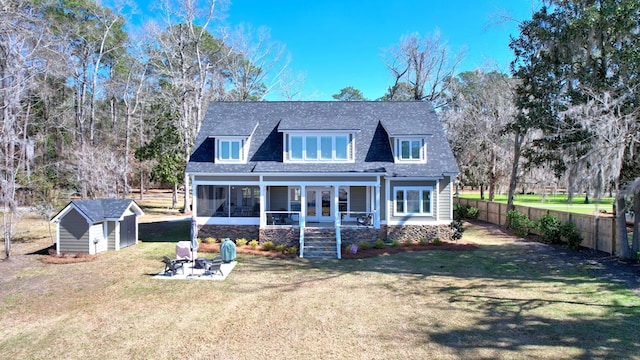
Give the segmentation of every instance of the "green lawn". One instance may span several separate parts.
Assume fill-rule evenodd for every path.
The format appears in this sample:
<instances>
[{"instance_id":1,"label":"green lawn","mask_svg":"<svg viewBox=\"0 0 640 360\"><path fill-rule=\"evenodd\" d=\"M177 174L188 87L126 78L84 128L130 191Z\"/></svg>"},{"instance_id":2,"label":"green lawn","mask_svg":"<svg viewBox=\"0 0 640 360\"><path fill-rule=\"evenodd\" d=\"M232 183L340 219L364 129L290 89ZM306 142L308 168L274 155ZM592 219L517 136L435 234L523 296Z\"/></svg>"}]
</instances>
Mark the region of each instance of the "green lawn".
<instances>
[{"instance_id":1,"label":"green lawn","mask_svg":"<svg viewBox=\"0 0 640 360\"><path fill-rule=\"evenodd\" d=\"M600 211L613 212L613 203L616 198L610 197L604 197L597 200L589 198L589 204L585 204L585 196L578 196L574 197L571 203L566 195L538 195L516 194L514 197L514 204L519 205L562 211L577 213L591 213ZM459 197L480 200L480 194L478 193L461 193ZM507 194L496 194L494 201L507 204Z\"/></svg>"},{"instance_id":2,"label":"green lawn","mask_svg":"<svg viewBox=\"0 0 640 360\"><path fill-rule=\"evenodd\" d=\"M359 260L310 261L305 259L272 259L241 254L236 267L224 282L153 280L152 275L162 271L161 256L173 254L175 245L159 238L116 252L103 253L94 262L63 265L45 265L34 255L16 255L13 260L0 262L0 354L7 359L383 359L514 359L637 358L640 353L640 297L623 282L612 281L596 264L552 251L542 244L521 242L494 229L473 225L463 239L481 244L475 251L430 251L399 254Z\"/></svg>"}]
</instances>

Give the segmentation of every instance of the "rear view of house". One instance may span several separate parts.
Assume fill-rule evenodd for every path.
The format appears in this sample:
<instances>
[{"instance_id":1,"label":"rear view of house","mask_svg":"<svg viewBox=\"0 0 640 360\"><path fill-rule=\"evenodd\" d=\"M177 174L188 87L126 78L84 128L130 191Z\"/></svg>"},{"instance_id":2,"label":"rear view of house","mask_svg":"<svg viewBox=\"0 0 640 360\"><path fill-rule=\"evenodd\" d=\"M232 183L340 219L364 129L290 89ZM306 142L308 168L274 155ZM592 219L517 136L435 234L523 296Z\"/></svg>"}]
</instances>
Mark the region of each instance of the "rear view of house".
<instances>
[{"instance_id":1,"label":"rear view of house","mask_svg":"<svg viewBox=\"0 0 640 360\"><path fill-rule=\"evenodd\" d=\"M459 171L439 120L430 103L424 102L215 102L210 105L197 138L187 169L193 183L194 213L203 234L218 237L244 238L300 246L300 256L316 255L340 257L341 246L366 240L391 239L449 238L451 233L453 178Z\"/></svg>"}]
</instances>

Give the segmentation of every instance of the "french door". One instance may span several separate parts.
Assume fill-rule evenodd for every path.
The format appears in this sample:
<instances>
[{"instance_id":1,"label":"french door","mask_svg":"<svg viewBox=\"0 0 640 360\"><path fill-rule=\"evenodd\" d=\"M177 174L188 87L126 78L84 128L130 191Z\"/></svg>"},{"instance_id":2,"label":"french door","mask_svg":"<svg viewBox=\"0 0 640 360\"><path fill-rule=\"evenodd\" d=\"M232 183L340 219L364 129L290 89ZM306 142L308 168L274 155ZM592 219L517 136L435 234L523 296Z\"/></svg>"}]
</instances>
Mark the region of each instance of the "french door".
<instances>
[{"instance_id":1,"label":"french door","mask_svg":"<svg viewBox=\"0 0 640 360\"><path fill-rule=\"evenodd\" d=\"M306 221L311 222L329 222L333 221L333 191L331 187L306 187L306 194L307 207L306 214Z\"/></svg>"}]
</instances>

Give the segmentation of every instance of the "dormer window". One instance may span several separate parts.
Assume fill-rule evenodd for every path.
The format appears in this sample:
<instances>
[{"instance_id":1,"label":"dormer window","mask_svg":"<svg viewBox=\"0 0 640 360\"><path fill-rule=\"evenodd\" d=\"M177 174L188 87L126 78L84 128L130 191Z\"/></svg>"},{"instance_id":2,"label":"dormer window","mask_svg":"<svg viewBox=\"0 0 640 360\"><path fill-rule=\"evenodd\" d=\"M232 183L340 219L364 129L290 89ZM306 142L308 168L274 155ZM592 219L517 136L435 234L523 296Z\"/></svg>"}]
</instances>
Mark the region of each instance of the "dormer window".
<instances>
[{"instance_id":1,"label":"dormer window","mask_svg":"<svg viewBox=\"0 0 640 360\"><path fill-rule=\"evenodd\" d=\"M354 157L353 152L353 134L287 134L285 144L285 159L289 162L348 162L353 161Z\"/></svg>"},{"instance_id":2,"label":"dormer window","mask_svg":"<svg viewBox=\"0 0 640 360\"><path fill-rule=\"evenodd\" d=\"M240 138L217 138L216 141L216 161L223 162L246 162L245 153L246 153L245 149L246 141Z\"/></svg>"},{"instance_id":3,"label":"dormer window","mask_svg":"<svg viewBox=\"0 0 640 360\"><path fill-rule=\"evenodd\" d=\"M426 163L426 143L424 138L397 138L395 141L395 157L397 162L417 162Z\"/></svg>"}]
</instances>

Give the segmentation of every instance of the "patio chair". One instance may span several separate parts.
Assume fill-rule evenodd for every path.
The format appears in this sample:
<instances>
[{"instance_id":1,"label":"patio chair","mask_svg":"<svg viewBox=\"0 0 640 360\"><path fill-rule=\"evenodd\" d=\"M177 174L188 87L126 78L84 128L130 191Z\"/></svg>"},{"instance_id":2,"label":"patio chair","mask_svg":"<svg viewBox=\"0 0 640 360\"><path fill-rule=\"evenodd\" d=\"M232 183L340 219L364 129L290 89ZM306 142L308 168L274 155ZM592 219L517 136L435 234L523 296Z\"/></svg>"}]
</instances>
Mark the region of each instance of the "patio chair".
<instances>
[{"instance_id":1,"label":"patio chair","mask_svg":"<svg viewBox=\"0 0 640 360\"><path fill-rule=\"evenodd\" d=\"M171 277L172 276L176 274L178 270L181 270L184 275L184 269L183 264L184 263L179 261L170 259L169 257L165 255L162 260L165 265L164 275L165 274L166 276L169 272Z\"/></svg>"},{"instance_id":2,"label":"patio chair","mask_svg":"<svg viewBox=\"0 0 640 360\"><path fill-rule=\"evenodd\" d=\"M222 259L220 256L216 256L212 261L207 263L206 266L204 275L215 275L213 274L219 273L220 275L224 276L223 271L222 273L221 267L223 263Z\"/></svg>"},{"instance_id":3,"label":"patio chair","mask_svg":"<svg viewBox=\"0 0 640 360\"><path fill-rule=\"evenodd\" d=\"M358 224L358 225L367 226L372 226L372 216L373 215L369 214L363 217L357 217L356 220Z\"/></svg>"}]
</instances>

